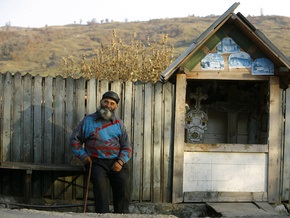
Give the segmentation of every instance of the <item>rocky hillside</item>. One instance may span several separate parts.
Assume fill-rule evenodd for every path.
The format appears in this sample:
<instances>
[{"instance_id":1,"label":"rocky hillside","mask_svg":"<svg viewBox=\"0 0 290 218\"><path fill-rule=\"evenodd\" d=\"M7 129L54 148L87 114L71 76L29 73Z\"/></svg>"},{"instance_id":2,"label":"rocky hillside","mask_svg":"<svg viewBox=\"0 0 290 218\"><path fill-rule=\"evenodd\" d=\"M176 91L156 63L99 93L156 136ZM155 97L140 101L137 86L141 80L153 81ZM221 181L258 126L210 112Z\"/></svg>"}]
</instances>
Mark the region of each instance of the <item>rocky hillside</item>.
<instances>
[{"instance_id":1,"label":"rocky hillside","mask_svg":"<svg viewBox=\"0 0 290 218\"><path fill-rule=\"evenodd\" d=\"M168 44L174 45L174 58L184 51L192 42L196 38L204 31L218 18L217 16L199 17L190 16L183 18L178 18L151 20L147 22L119 22L97 23L90 23L86 25L79 25L75 24L63 26L49 26L42 28L23 28L10 26L0 27L0 72L4 73L8 71L12 73L16 72L55 76L63 74L63 58L71 57L79 63L83 54L103 44L109 44L112 38L112 32L115 30L119 38L128 43L135 33L136 38L145 41L148 36L152 40L160 40L164 35L168 35ZM259 16L255 17L246 17L257 29L260 29L290 60L290 46L289 42L290 34L290 17L274 16Z\"/></svg>"}]
</instances>

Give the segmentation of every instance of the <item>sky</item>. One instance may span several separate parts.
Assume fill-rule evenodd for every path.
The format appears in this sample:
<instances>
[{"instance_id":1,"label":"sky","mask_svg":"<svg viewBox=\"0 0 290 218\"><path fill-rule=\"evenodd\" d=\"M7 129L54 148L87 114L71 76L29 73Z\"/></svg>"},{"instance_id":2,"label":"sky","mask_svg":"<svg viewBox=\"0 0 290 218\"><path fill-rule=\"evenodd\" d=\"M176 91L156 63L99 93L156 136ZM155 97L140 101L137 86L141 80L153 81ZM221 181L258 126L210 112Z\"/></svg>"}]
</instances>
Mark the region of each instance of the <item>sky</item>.
<instances>
[{"instance_id":1,"label":"sky","mask_svg":"<svg viewBox=\"0 0 290 218\"><path fill-rule=\"evenodd\" d=\"M246 17L249 15L253 16L268 15L274 15L290 17L290 9L287 7L289 0L209 0L147 0L143 1L139 0L0 0L0 27L8 25L12 26L31 27L59 26L76 23L77 24L85 24L94 20L99 23L106 20L111 21L129 22L134 21L146 21L154 19L161 19L194 16L204 17L210 15L221 15L236 2L241 3L234 12L236 13L240 12Z\"/></svg>"}]
</instances>

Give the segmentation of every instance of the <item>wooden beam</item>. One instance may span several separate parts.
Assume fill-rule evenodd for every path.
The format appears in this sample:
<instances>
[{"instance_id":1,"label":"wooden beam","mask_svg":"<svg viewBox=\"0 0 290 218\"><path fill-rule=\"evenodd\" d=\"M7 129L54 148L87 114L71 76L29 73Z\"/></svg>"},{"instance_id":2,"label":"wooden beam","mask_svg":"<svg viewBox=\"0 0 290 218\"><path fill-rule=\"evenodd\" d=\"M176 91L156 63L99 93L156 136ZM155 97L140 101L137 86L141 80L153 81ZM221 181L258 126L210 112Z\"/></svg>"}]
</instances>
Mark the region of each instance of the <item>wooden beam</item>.
<instances>
[{"instance_id":1,"label":"wooden beam","mask_svg":"<svg viewBox=\"0 0 290 218\"><path fill-rule=\"evenodd\" d=\"M185 123L185 107L186 85L186 74L177 74L176 90L176 94L175 117L174 138L174 142L173 165L173 177L172 202L174 203L183 202L183 174L184 154L184 148L185 142L184 137L185 131L184 127Z\"/></svg>"},{"instance_id":2,"label":"wooden beam","mask_svg":"<svg viewBox=\"0 0 290 218\"><path fill-rule=\"evenodd\" d=\"M186 142L184 151L187 152L215 152L244 153L268 153L268 144L221 144L223 143L215 144L195 144L187 143Z\"/></svg>"},{"instance_id":3,"label":"wooden beam","mask_svg":"<svg viewBox=\"0 0 290 218\"><path fill-rule=\"evenodd\" d=\"M267 199L267 192L185 192L184 195L184 202L243 202L262 201L266 201Z\"/></svg>"},{"instance_id":4,"label":"wooden beam","mask_svg":"<svg viewBox=\"0 0 290 218\"><path fill-rule=\"evenodd\" d=\"M269 80L270 76L258 76L253 75L247 71L228 72L214 71L197 71L193 72L189 72L186 74L186 78L189 79L212 79L219 80L217 79L224 80L252 80L254 81L258 80L265 81Z\"/></svg>"},{"instance_id":5,"label":"wooden beam","mask_svg":"<svg viewBox=\"0 0 290 218\"><path fill-rule=\"evenodd\" d=\"M82 165L78 165L60 164L46 164L42 163L38 164L34 163L16 162L1 162L0 164L0 168L6 169L21 170L41 171L84 171L84 169Z\"/></svg>"}]
</instances>

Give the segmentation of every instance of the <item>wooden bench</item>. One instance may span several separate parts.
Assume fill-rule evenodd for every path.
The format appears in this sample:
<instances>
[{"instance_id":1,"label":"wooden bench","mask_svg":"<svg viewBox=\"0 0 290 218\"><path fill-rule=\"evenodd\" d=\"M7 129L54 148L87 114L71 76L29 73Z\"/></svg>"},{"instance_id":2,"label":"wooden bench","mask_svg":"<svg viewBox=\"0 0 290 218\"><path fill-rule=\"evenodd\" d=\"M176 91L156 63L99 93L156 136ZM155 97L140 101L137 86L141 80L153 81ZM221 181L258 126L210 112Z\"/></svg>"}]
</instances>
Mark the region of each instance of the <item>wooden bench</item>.
<instances>
[{"instance_id":1,"label":"wooden bench","mask_svg":"<svg viewBox=\"0 0 290 218\"><path fill-rule=\"evenodd\" d=\"M54 171L65 172L72 172L77 173L69 184L67 184L58 196L59 196L65 192L76 180L80 175L84 175L85 171L82 165L78 165L58 164L43 164L45 163L38 164L34 163L16 162L0 162L0 168L4 169L21 170L25 170L24 178L23 183L24 192L24 196L30 203L30 200L32 196L32 175L33 171L49 171L56 172Z\"/></svg>"}]
</instances>

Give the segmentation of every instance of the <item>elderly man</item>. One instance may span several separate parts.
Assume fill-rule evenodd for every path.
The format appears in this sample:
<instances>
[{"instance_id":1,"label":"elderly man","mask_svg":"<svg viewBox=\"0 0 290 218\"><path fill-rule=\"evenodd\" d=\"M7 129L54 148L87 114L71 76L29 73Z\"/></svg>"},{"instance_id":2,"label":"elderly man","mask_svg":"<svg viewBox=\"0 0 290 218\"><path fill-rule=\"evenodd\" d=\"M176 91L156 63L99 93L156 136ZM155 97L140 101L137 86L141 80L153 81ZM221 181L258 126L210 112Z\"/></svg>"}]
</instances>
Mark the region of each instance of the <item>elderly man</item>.
<instances>
[{"instance_id":1,"label":"elderly man","mask_svg":"<svg viewBox=\"0 0 290 218\"><path fill-rule=\"evenodd\" d=\"M114 213L129 213L129 204L130 200L129 187L129 170L127 162L131 158L132 150L126 129L122 120L115 116L114 111L118 108L119 98L118 94L112 91L104 93L100 102L100 106L95 113L87 115L79 124L74 131L70 139L70 143L74 153L78 158L82 160L85 166L92 163L91 174L91 181L93 185L93 189L95 204L95 213L109 213L109 190L107 186L109 179L109 184L112 186Z\"/></svg>"}]
</instances>

